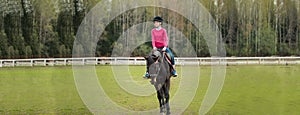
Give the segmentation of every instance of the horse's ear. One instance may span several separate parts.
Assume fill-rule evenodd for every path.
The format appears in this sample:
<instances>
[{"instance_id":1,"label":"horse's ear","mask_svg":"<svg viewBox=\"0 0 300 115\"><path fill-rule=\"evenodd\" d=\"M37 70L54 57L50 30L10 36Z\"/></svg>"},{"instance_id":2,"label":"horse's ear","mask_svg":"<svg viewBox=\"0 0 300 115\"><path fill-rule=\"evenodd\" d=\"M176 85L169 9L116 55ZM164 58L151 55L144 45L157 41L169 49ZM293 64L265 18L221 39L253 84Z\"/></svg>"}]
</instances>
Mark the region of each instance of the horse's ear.
<instances>
[{"instance_id":1,"label":"horse's ear","mask_svg":"<svg viewBox=\"0 0 300 115\"><path fill-rule=\"evenodd\" d=\"M148 59L150 57L148 56L144 56L145 59Z\"/></svg>"}]
</instances>

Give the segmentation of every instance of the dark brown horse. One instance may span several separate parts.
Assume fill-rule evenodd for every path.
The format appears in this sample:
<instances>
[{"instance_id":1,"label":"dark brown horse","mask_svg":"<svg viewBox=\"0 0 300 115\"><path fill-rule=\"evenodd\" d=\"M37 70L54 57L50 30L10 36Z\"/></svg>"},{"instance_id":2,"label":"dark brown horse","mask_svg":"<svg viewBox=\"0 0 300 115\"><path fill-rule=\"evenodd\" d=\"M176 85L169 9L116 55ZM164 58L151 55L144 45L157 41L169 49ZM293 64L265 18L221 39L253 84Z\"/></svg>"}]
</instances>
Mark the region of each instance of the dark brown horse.
<instances>
[{"instance_id":1,"label":"dark brown horse","mask_svg":"<svg viewBox=\"0 0 300 115\"><path fill-rule=\"evenodd\" d=\"M164 51L163 53L160 49L160 51L153 51L146 57L145 58L147 62L147 67L150 75L151 81L151 85L152 83L155 87L157 91L157 97L159 101L160 111L160 113L162 113L166 112L167 115L171 114L170 113L169 99L170 95L169 94L170 86L171 68L170 64L167 61L165 57L166 55Z\"/></svg>"}]
</instances>

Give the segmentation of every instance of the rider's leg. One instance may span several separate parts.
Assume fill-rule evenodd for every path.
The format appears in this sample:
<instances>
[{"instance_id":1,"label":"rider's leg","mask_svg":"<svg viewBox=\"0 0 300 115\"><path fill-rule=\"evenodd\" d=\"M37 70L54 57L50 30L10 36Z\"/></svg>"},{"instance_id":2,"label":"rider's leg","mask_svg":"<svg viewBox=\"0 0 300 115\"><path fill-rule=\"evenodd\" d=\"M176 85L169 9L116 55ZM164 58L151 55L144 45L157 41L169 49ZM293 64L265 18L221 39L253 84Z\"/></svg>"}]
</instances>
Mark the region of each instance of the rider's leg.
<instances>
[{"instance_id":1,"label":"rider's leg","mask_svg":"<svg viewBox=\"0 0 300 115\"><path fill-rule=\"evenodd\" d=\"M146 72L143 77L147 79L151 78L150 77L150 75L147 68Z\"/></svg>"},{"instance_id":2,"label":"rider's leg","mask_svg":"<svg viewBox=\"0 0 300 115\"><path fill-rule=\"evenodd\" d=\"M146 72L143 76L143 78L148 79L150 78L149 70L148 63L147 61L146 68Z\"/></svg>"},{"instance_id":3,"label":"rider's leg","mask_svg":"<svg viewBox=\"0 0 300 115\"><path fill-rule=\"evenodd\" d=\"M172 75L175 77L177 76L177 73L175 67L175 61L174 56L170 49L168 48L166 48L166 52L170 54L171 58L171 63L173 67Z\"/></svg>"}]
</instances>

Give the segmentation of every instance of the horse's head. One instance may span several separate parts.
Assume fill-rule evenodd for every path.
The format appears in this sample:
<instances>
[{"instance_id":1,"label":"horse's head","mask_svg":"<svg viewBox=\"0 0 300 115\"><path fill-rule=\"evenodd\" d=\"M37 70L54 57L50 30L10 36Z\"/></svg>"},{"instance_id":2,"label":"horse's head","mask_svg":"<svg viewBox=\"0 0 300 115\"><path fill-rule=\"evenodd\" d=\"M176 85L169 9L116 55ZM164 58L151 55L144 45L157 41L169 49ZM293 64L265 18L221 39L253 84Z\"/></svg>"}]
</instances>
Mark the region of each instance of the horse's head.
<instances>
[{"instance_id":1,"label":"horse's head","mask_svg":"<svg viewBox=\"0 0 300 115\"><path fill-rule=\"evenodd\" d=\"M149 66L156 62L158 62L159 58L160 60L161 54L159 51L152 51L148 56L144 57L147 63L147 67L151 67Z\"/></svg>"},{"instance_id":2,"label":"horse's head","mask_svg":"<svg viewBox=\"0 0 300 115\"><path fill-rule=\"evenodd\" d=\"M161 57L161 53L158 51L152 51L149 55L145 57L147 63L148 71L150 75L152 85L153 83L154 85L157 76L160 70L160 67L159 60Z\"/></svg>"}]
</instances>

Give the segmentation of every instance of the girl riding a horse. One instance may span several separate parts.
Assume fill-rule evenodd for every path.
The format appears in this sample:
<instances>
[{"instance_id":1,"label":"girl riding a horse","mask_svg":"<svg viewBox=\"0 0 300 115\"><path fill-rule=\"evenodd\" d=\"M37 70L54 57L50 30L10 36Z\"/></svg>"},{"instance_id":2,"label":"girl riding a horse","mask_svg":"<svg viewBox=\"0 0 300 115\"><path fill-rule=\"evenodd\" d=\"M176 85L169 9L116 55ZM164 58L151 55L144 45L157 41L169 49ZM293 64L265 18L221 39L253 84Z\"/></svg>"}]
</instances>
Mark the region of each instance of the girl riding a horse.
<instances>
[{"instance_id":1,"label":"girl riding a horse","mask_svg":"<svg viewBox=\"0 0 300 115\"><path fill-rule=\"evenodd\" d=\"M163 19L161 17L157 16L153 19L153 20L155 28L151 30L152 40L152 46L154 51L158 50L156 49L161 49L161 51L165 51L167 53L171 56L171 63L173 67L172 75L175 77L177 76L177 73L175 69L175 63L174 56L170 49L168 47L168 37L166 29L162 27ZM150 76L148 72L148 66L147 68L147 72L145 73L144 78L150 78Z\"/></svg>"}]
</instances>

